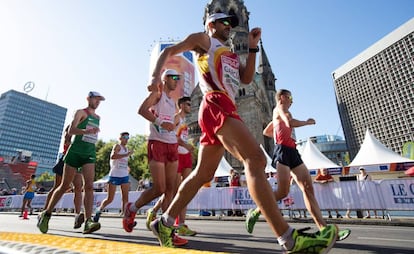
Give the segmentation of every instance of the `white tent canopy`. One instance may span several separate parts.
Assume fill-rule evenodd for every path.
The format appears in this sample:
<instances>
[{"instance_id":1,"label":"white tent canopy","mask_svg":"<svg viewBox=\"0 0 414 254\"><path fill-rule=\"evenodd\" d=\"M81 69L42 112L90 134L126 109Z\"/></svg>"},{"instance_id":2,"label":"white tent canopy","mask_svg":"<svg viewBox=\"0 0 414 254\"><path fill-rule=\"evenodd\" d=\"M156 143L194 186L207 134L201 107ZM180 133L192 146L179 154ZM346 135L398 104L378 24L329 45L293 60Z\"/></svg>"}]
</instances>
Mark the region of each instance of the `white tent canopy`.
<instances>
[{"instance_id":1,"label":"white tent canopy","mask_svg":"<svg viewBox=\"0 0 414 254\"><path fill-rule=\"evenodd\" d=\"M225 158L224 156L223 156L218 166L214 176L217 177L228 176L230 175L230 171L232 168L232 167ZM267 160L267 164L265 170L266 173L271 172L276 172L276 169L271 166L271 159L267 153L264 149L262 145L260 145L265 155Z\"/></svg>"},{"instance_id":2,"label":"white tent canopy","mask_svg":"<svg viewBox=\"0 0 414 254\"><path fill-rule=\"evenodd\" d=\"M379 141L370 133L368 129L367 129L365 137L363 142L359 151L353 160L348 166L352 167L359 166L371 165L382 164L396 163L409 162L414 162L413 160L403 157L389 149Z\"/></svg>"},{"instance_id":3,"label":"white tent canopy","mask_svg":"<svg viewBox=\"0 0 414 254\"><path fill-rule=\"evenodd\" d=\"M338 168L341 167L334 163L330 160L322 153L317 148L310 139L308 139L301 155L303 161L306 166L309 170L313 169L326 168Z\"/></svg>"},{"instance_id":4,"label":"white tent canopy","mask_svg":"<svg viewBox=\"0 0 414 254\"><path fill-rule=\"evenodd\" d=\"M214 177L219 177L228 176L230 175L230 171L232 168L232 167L227 161L224 156L223 156L216 170Z\"/></svg>"}]
</instances>

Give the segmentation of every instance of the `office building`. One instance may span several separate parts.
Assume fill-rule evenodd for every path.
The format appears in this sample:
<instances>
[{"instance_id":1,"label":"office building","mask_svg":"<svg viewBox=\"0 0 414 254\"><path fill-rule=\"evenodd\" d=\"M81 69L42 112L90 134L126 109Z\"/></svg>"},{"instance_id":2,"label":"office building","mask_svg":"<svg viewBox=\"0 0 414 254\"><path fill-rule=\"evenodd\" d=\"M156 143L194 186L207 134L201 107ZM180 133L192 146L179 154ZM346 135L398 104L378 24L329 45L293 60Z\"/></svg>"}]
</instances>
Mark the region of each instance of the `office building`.
<instances>
[{"instance_id":1,"label":"office building","mask_svg":"<svg viewBox=\"0 0 414 254\"><path fill-rule=\"evenodd\" d=\"M7 163L17 159L24 162L33 161L38 162L37 174L46 171L51 170L56 161L59 150L67 109L49 102L41 100L20 92L12 90L2 94L0 98L0 156L4 158Z\"/></svg>"},{"instance_id":2,"label":"office building","mask_svg":"<svg viewBox=\"0 0 414 254\"><path fill-rule=\"evenodd\" d=\"M414 17L404 24L337 69L332 73L338 109L351 160L356 156L363 141L367 129L383 144L398 154L402 154L402 148L406 142L414 141Z\"/></svg>"}]
</instances>

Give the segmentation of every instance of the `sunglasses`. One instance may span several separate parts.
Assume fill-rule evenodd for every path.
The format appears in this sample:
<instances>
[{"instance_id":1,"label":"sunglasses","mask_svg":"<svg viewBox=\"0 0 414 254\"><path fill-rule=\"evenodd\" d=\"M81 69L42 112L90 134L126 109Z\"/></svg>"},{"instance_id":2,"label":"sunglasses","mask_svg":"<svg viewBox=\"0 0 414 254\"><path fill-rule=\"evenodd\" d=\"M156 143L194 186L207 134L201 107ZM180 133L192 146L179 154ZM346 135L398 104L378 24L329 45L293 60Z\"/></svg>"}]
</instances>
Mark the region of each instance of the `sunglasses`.
<instances>
[{"instance_id":1,"label":"sunglasses","mask_svg":"<svg viewBox=\"0 0 414 254\"><path fill-rule=\"evenodd\" d=\"M129 135L123 135L122 138L127 139L129 139Z\"/></svg>"},{"instance_id":2,"label":"sunglasses","mask_svg":"<svg viewBox=\"0 0 414 254\"><path fill-rule=\"evenodd\" d=\"M171 75L168 77L170 77L174 80L176 81L180 80L180 76L176 75Z\"/></svg>"},{"instance_id":3,"label":"sunglasses","mask_svg":"<svg viewBox=\"0 0 414 254\"><path fill-rule=\"evenodd\" d=\"M289 100L293 102L293 97L290 95L285 95Z\"/></svg>"},{"instance_id":4,"label":"sunglasses","mask_svg":"<svg viewBox=\"0 0 414 254\"><path fill-rule=\"evenodd\" d=\"M230 26L231 24L229 20L225 19L220 19L222 20L218 20L216 21L224 25L225 26Z\"/></svg>"}]
</instances>

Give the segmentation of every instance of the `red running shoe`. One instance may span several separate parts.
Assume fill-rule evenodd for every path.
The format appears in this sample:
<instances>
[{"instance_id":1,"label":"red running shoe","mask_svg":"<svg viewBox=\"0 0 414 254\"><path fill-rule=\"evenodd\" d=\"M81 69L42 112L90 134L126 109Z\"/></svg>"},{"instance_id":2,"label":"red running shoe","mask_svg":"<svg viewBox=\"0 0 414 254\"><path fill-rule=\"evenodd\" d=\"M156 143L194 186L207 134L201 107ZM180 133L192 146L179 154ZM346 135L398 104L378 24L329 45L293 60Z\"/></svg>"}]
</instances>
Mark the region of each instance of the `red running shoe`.
<instances>
[{"instance_id":1,"label":"red running shoe","mask_svg":"<svg viewBox=\"0 0 414 254\"><path fill-rule=\"evenodd\" d=\"M130 202L128 203L127 203L124 209L124 214L122 222L123 223L123 227L126 232L132 232L134 227L136 226L136 222L134 221L136 214L136 212L131 212L130 209L131 205L133 205L134 204Z\"/></svg>"},{"instance_id":2,"label":"red running shoe","mask_svg":"<svg viewBox=\"0 0 414 254\"><path fill-rule=\"evenodd\" d=\"M176 246L183 246L187 244L188 242L189 241L185 239L180 237L175 233L173 233L173 245Z\"/></svg>"}]
</instances>

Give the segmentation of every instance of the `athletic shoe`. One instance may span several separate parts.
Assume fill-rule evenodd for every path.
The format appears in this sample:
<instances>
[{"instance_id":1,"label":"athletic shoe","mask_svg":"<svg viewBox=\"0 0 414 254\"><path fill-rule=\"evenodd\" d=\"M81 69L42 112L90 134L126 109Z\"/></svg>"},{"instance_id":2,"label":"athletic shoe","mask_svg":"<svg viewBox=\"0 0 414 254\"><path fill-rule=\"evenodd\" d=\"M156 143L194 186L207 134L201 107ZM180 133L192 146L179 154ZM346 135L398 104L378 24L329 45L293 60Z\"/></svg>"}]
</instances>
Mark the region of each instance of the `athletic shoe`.
<instances>
[{"instance_id":1,"label":"athletic shoe","mask_svg":"<svg viewBox=\"0 0 414 254\"><path fill-rule=\"evenodd\" d=\"M94 217L93 216L93 221L96 222L100 221L99 220L101 215L101 211L99 210L97 210Z\"/></svg>"},{"instance_id":2,"label":"athletic shoe","mask_svg":"<svg viewBox=\"0 0 414 254\"><path fill-rule=\"evenodd\" d=\"M47 233L48 229L48 223L50 219L51 215L47 215L45 210L38 216L38 221L37 226L42 233Z\"/></svg>"},{"instance_id":3,"label":"athletic shoe","mask_svg":"<svg viewBox=\"0 0 414 254\"><path fill-rule=\"evenodd\" d=\"M194 236L198 233L197 232L190 229L189 229L187 225L183 224L177 228L177 231L178 235L183 236Z\"/></svg>"},{"instance_id":4,"label":"athletic shoe","mask_svg":"<svg viewBox=\"0 0 414 254\"><path fill-rule=\"evenodd\" d=\"M85 220L85 217L83 213L81 213L75 216L74 229L77 229L81 227Z\"/></svg>"},{"instance_id":5,"label":"athletic shoe","mask_svg":"<svg viewBox=\"0 0 414 254\"><path fill-rule=\"evenodd\" d=\"M342 241L346 239L351 233L351 230L349 229L341 229L343 230L338 230L338 236L336 240L337 241ZM306 227L306 228L299 229L298 232L301 234L311 236L313 235L316 236L320 234L320 231L314 232L313 233L305 232L311 229L310 227Z\"/></svg>"},{"instance_id":6,"label":"athletic shoe","mask_svg":"<svg viewBox=\"0 0 414 254\"><path fill-rule=\"evenodd\" d=\"M173 245L176 246L183 246L187 244L188 242L189 241L185 239L178 236L177 234L173 233L172 237Z\"/></svg>"},{"instance_id":7,"label":"athletic shoe","mask_svg":"<svg viewBox=\"0 0 414 254\"><path fill-rule=\"evenodd\" d=\"M260 211L256 211L256 209L249 209L247 213L245 223L247 232L252 234L255 224L257 221L260 215Z\"/></svg>"},{"instance_id":8,"label":"athletic shoe","mask_svg":"<svg viewBox=\"0 0 414 254\"><path fill-rule=\"evenodd\" d=\"M328 225L322 229L318 234L310 234L299 232L301 231L294 230L292 236L295 241L294 247L286 253L324 253L322 254L328 253L331 248L332 248L336 241L338 231L336 225Z\"/></svg>"},{"instance_id":9,"label":"athletic shoe","mask_svg":"<svg viewBox=\"0 0 414 254\"><path fill-rule=\"evenodd\" d=\"M338 236L337 241L342 241L346 239L351 233L351 230L349 229L343 229L338 231Z\"/></svg>"},{"instance_id":10,"label":"athletic shoe","mask_svg":"<svg viewBox=\"0 0 414 254\"><path fill-rule=\"evenodd\" d=\"M130 211L130 207L134 204L130 202L128 203L127 203L124 209L123 223L123 227L126 232L132 232L134 227L135 227L136 223L134 220L136 215L136 212L134 212Z\"/></svg>"},{"instance_id":11,"label":"athletic shoe","mask_svg":"<svg viewBox=\"0 0 414 254\"><path fill-rule=\"evenodd\" d=\"M90 219L87 219L87 221L85 223L83 234L89 234L98 230L99 230L101 226L99 222L95 222Z\"/></svg>"},{"instance_id":12,"label":"athletic shoe","mask_svg":"<svg viewBox=\"0 0 414 254\"><path fill-rule=\"evenodd\" d=\"M161 247L174 247L173 240L174 228L172 227L164 226L160 218L159 219L155 219L150 225L151 229L153 233L158 239Z\"/></svg>"},{"instance_id":13,"label":"athletic shoe","mask_svg":"<svg viewBox=\"0 0 414 254\"><path fill-rule=\"evenodd\" d=\"M155 220L156 218L156 214L154 213L152 208L151 208L147 210L146 225L147 229L150 231L151 231L151 227L150 226L151 222Z\"/></svg>"}]
</instances>

